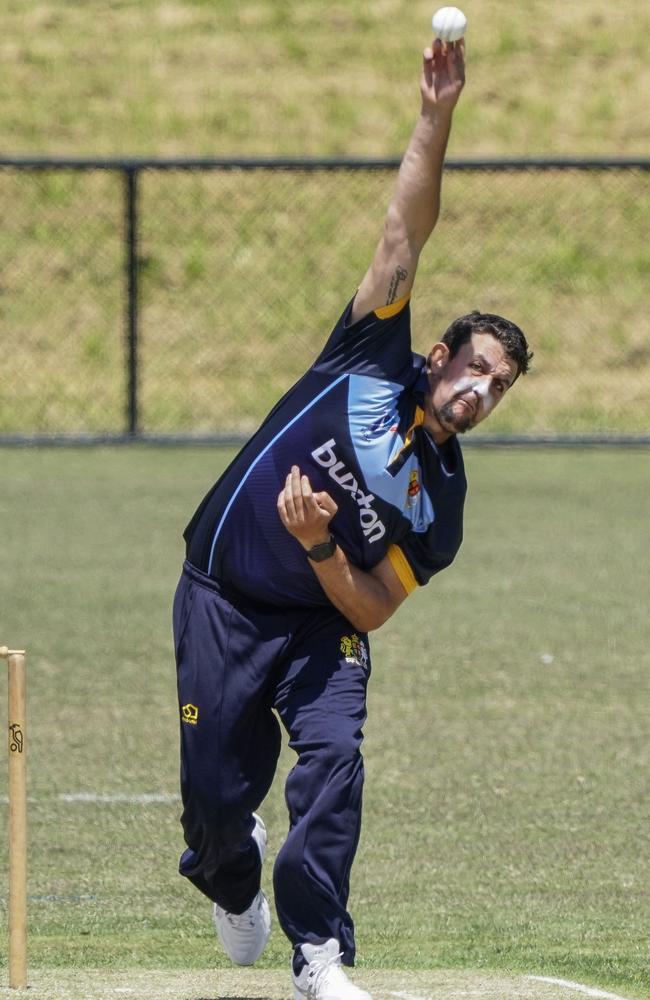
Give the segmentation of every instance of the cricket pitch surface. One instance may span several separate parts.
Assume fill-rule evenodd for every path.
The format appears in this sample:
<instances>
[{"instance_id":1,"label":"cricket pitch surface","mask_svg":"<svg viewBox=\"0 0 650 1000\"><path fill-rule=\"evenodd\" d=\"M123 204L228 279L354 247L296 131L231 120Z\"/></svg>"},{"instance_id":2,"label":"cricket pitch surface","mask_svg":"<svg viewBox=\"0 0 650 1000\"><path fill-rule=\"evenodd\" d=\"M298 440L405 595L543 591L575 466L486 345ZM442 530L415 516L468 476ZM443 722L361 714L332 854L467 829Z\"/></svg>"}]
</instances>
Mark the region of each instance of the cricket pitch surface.
<instances>
[{"instance_id":1,"label":"cricket pitch surface","mask_svg":"<svg viewBox=\"0 0 650 1000\"><path fill-rule=\"evenodd\" d=\"M222 970L131 970L120 972L102 970L36 969L29 973L29 991L10 989L4 984L0 989L0 997L10 999L24 997L30 1000L131 1000L292 1000L289 969L260 971L252 969ZM351 976L356 984L370 991L374 1000L516 1000L570 1000L581 995L626 1000L615 994L579 985L545 982L520 974L509 976L501 973L442 971L355 970Z\"/></svg>"}]
</instances>

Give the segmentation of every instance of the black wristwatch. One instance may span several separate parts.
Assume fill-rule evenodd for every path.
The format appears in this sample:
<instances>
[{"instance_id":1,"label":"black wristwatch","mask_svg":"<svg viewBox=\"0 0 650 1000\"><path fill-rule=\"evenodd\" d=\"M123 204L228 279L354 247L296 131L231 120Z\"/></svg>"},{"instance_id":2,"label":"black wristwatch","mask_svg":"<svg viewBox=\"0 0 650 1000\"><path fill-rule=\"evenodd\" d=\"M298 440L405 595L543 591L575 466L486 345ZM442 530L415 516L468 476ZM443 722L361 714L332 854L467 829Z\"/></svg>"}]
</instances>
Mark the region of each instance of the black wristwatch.
<instances>
[{"instance_id":1,"label":"black wristwatch","mask_svg":"<svg viewBox=\"0 0 650 1000\"><path fill-rule=\"evenodd\" d=\"M320 543L313 546L307 551L307 557L314 562L320 562L332 557L337 547L337 542L330 533L330 539L326 542Z\"/></svg>"}]
</instances>

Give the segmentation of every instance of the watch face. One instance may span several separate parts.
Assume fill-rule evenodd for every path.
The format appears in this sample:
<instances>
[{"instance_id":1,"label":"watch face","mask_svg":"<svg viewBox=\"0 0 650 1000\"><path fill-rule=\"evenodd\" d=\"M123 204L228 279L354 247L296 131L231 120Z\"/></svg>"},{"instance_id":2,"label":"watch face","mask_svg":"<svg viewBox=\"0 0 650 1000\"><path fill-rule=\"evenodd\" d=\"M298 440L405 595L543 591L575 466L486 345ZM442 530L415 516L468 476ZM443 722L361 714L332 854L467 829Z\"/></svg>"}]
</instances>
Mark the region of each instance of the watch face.
<instances>
[{"instance_id":1,"label":"watch face","mask_svg":"<svg viewBox=\"0 0 650 1000\"><path fill-rule=\"evenodd\" d=\"M313 561L321 561L330 557L333 555L337 544L334 538L330 536L330 540L312 547L307 553L308 557Z\"/></svg>"}]
</instances>

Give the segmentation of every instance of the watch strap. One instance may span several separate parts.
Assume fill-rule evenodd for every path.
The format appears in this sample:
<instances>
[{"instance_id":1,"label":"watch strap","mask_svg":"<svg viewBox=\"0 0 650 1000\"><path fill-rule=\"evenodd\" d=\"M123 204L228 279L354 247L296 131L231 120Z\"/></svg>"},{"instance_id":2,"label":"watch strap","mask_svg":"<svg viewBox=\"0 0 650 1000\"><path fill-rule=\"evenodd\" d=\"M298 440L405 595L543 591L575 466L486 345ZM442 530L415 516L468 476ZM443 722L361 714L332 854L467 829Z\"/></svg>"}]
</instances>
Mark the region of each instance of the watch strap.
<instances>
[{"instance_id":1,"label":"watch strap","mask_svg":"<svg viewBox=\"0 0 650 1000\"><path fill-rule=\"evenodd\" d=\"M321 562L333 556L338 544L331 534L328 541L312 546L307 552L307 557L314 562Z\"/></svg>"}]
</instances>

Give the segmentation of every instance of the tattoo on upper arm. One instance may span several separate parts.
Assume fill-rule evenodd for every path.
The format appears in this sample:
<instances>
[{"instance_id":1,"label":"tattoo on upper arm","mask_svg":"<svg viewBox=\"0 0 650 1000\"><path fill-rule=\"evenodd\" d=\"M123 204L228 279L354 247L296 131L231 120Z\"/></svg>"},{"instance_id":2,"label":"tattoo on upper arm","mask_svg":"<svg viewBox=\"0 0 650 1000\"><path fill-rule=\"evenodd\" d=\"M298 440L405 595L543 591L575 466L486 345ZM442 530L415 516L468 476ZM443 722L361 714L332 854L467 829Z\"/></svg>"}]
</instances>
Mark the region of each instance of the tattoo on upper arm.
<instances>
[{"instance_id":1,"label":"tattoo on upper arm","mask_svg":"<svg viewBox=\"0 0 650 1000\"><path fill-rule=\"evenodd\" d=\"M399 265L393 273L390 283L388 294L387 305L393 304L397 298L397 292L399 284L406 279L408 275L408 271Z\"/></svg>"}]
</instances>

